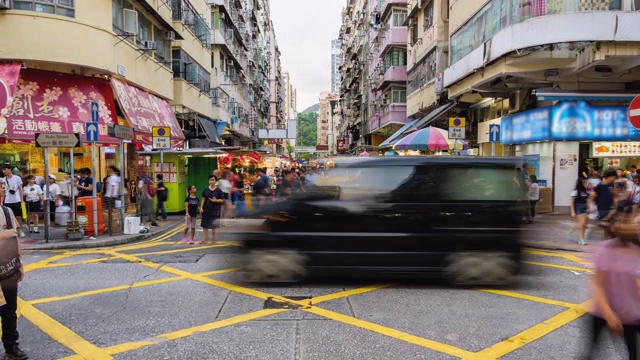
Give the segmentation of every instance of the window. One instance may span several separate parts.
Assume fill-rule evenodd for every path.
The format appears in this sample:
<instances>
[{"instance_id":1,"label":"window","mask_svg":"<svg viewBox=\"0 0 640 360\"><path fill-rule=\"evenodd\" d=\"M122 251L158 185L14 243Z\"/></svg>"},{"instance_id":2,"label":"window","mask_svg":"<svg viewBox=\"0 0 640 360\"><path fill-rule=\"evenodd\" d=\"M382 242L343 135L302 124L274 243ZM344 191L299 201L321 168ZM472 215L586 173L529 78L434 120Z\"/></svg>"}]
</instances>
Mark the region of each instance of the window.
<instances>
[{"instance_id":1,"label":"window","mask_svg":"<svg viewBox=\"0 0 640 360\"><path fill-rule=\"evenodd\" d=\"M424 10L424 29L425 31L433 26L434 22L434 9L433 7L434 1L432 0L426 6Z\"/></svg>"},{"instance_id":2,"label":"window","mask_svg":"<svg viewBox=\"0 0 640 360\"><path fill-rule=\"evenodd\" d=\"M411 44L412 46L415 45L418 40L418 28L417 24L415 24L411 26Z\"/></svg>"},{"instance_id":3,"label":"window","mask_svg":"<svg viewBox=\"0 0 640 360\"><path fill-rule=\"evenodd\" d=\"M338 168L328 169L326 177L318 181L318 186L323 186L340 187L340 200L358 200L388 193L393 191L403 185L408 179L412 177L414 170L414 166L394 166L393 168L387 167L365 168Z\"/></svg>"},{"instance_id":4,"label":"window","mask_svg":"<svg viewBox=\"0 0 640 360\"><path fill-rule=\"evenodd\" d=\"M409 94L410 94L419 89L435 78L436 73L437 69L437 58L435 48L424 58L417 64L411 70L407 75L408 77L407 81Z\"/></svg>"},{"instance_id":5,"label":"window","mask_svg":"<svg viewBox=\"0 0 640 360\"><path fill-rule=\"evenodd\" d=\"M152 25L151 21L139 12L138 15L138 33L136 36L136 42L140 48L144 46L144 42L148 40L152 40L152 32L151 34Z\"/></svg>"},{"instance_id":6,"label":"window","mask_svg":"<svg viewBox=\"0 0 640 360\"><path fill-rule=\"evenodd\" d=\"M513 177L514 172L513 168L505 167L499 167L480 164L466 167L459 166L442 169L441 177L449 180L442 186L441 192L446 199L462 201L514 201L517 199L514 186Z\"/></svg>"},{"instance_id":7,"label":"window","mask_svg":"<svg viewBox=\"0 0 640 360\"><path fill-rule=\"evenodd\" d=\"M157 45L157 49L154 53L154 58L158 61L162 63L167 67L171 62L171 47L170 40L166 39L165 35L165 31L154 25L153 30L154 39Z\"/></svg>"},{"instance_id":8,"label":"window","mask_svg":"<svg viewBox=\"0 0 640 360\"><path fill-rule=\"evenodd\" d=\"M209 94L210 88L210 73L204 68L197 63L185 52L178 49L172 50L172 67L174 75L174 78L180 78L185 80L197 88L202 92Z\"/></svg>"},{"instance_id":9,"label":"window","mask_svg":"<svg viewBox=\"0 0 640 360\"><path fill-rule=\"evenodd\" d=\"M172 0L173 20L180 21L196 36L203 46L211 46L210 36L211 30L203 17L198 14L188 0Z\"/></svg>"},{"instance_id":10,"label":"window","mask_svg":"<svg viewBox=\"0 0 640 360\"><path fill-rule=\"evenodd\" d=\"M75 16L74 0L13 0L13 7L18 10L24 10L33 11L71 17Z\"/></svg>"},{"instance_id":11,"label":"window","mask_svg":"<svg viewBox=\"0 0 640 360\"><path fill-rule=\"evenodd\" d=\"M397 9L393 9L392 11L391 22L390 26L393 27L402 27L406 19L407 15L407 11L405 10Z\"/></svg>"},{"instance_id":12,"label":"window","mask_svg":"<svg viewBox=\"0 0 640 360\"><path fill-rule=\"evenodd\" d=\"M112 28L115 33L120 35L124 34L124 9L134 10L133 6L129 0L112 0ZM125 38L132 43L133 41L133 36L129 36Z\"/></svg>"},{"instance_id":13,"label":"window","mask_svg":"<svg viewBox=\"0 0 640 360\"><path fill-rule=\"evenodd\" d=\"M393 48L384 56L383 65L383 73L387 71L391 66L406 66L407 64L406 53L406 49L397 48Z\"/></svg>"},{"instance_id":14,"label":"window","mask_svg":"<svg viewBox=\"0 0 640 360\"><path fill-rule=\"evenodd\" d=\"M392 94L391 102L394 103L406 103L406 89L402 88L393 87Z\"/></svg>"}]
</instances>

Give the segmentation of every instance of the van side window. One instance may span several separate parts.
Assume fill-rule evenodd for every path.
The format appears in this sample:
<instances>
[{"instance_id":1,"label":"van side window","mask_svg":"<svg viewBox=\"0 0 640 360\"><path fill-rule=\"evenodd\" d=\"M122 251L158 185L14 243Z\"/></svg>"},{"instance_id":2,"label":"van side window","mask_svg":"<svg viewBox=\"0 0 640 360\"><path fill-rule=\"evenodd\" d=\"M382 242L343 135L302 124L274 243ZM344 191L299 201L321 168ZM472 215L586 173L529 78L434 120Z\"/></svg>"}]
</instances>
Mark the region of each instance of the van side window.
<instances>
[{"instance_id":1,"label":"van side window","mask_svg":"<svg viewBox=\"0 0 640 360\"><path fill-rule=\"evenodd\" d=\"M438 168L443 165L437 164L421 164L416 166L412 176L406 179L398 188L391 192L392 198L392 202L399 203L426 203L438 201L440 197L438 193L438 178L440 170Z\"/></svg>"},{"instance_id":2,"label":"van side window","mask_svg":"<svg viewBox=\"0 0 640 360\"><path fill-rule=\"evenodd\" d=\"M440 174L443 178L441 189L442 196L449 200L462 201L516 201L517 197L513 188L513 168L486 164L469 164L467 165L460 165L444 169Z\"/></svg>"}]
</instances>

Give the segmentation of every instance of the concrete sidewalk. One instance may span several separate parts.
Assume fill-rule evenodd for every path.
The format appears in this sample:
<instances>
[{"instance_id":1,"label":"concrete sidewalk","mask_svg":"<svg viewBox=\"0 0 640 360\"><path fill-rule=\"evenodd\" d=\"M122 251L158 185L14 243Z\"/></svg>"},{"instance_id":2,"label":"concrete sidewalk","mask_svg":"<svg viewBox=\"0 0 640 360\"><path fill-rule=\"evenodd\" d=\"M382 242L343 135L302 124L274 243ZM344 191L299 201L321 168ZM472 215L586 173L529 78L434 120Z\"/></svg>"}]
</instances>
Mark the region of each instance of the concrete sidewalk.
<instances>
[{"instance_id":1,"label":"concrete sidewalk","mask_svg":"<svg viewBox=\"0 0 640 360\"><path fill-rule=\"evenodd\" d=\"M84 240L76 241L68 241L65 239L66 229L63 227L54 228L51 232L51 238L47 244L44 238L44 229L40 227L40 233L27 233L25 238L20 238L20 243L23 250L54 250L77 249L93 248L120 245L151 238L173 230L184 223L184 215L169 216L168 221L157 221L159 226L155 227L150 226L148 221L141 225L149 226L150 231L148 233L128 235L121 234L115 234L111 237L109 234L101 235L93 239L85 235Z\"/></svg>"},{"instance_id":2,"label":"concrete sidewalk","mask_svg":"<svg viewBox=\"0 0 640 360\"><path fill-rule=\"evenodd\" d=\"M604 230L591 221L585 238L587 245L580 245L574 240L568 239L568 232L575 224L572 219L569 212L556 212L543 214L532 224L526 224L522 226L523 236L523 240L526 246L542 249L589 252L594 244L598 244L604 240Z\"/></svg>"}]
</instances>

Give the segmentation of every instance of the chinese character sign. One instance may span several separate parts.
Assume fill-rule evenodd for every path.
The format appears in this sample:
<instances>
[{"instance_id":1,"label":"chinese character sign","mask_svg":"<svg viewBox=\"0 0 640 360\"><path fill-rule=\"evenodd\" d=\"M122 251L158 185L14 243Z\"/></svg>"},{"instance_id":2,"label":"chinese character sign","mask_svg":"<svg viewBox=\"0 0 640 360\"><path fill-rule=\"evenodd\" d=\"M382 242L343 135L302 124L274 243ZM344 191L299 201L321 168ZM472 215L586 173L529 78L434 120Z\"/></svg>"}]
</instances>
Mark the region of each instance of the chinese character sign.
<instances>
[{"instance_id":1,"label":"chinese character sign","mask_svg":"<svg viewBox=\"0 0 640 360\"><path fill-rule=\"evenodd\" d=\"M0 64L0 135L6 135L8 122L7 118L8 118L9 109L13 101L13 97L18 80L18 78L21 67L21 63L9 63L5 64Z\"/></svg>"},{"instance_id":2,"label":"chinese character sign","mask_svg":"<svg viewBox=\"0 0 640 360\"><path fill-rule=\"evenodd\" d=\"M171 129L171 135L172 139L184 139L184 135L172 109L166 101L156 96L136 87L123 82L117 79L111 79L111 83L114 91L131 127L141 132L147 133L151 133L154 126L169 126Z\"/></svg>"},{"instance_id":3,"label":"chinese character sign","mask_svg":"<svg viewBox=\"0 0 640 360\"><path fill-rule=\"evenodd\" d=\"M91 121L90 102L97 102L99 106L99 126L106 130L108 124L117 124L114 97L108 82L102 79L47 71L27 69L21 71L12 103L7 109L8 126L5 131L9 137L15 139L33 139L36 133L84 133L84 124ZM106 137L103 142L117 142L117 139Z\"/></svg>"},{"instance_id":4,"label":"chinese character sign","mask_svg":"<svg viewBox=\"0 0 640 360\"><path fill-rule=\"evenodd\" d=\"M344 152L345 148L345 140L343 139L339 139L341 140L337 140L337 151L340 152Z\"/></svg>"}]
</instances>

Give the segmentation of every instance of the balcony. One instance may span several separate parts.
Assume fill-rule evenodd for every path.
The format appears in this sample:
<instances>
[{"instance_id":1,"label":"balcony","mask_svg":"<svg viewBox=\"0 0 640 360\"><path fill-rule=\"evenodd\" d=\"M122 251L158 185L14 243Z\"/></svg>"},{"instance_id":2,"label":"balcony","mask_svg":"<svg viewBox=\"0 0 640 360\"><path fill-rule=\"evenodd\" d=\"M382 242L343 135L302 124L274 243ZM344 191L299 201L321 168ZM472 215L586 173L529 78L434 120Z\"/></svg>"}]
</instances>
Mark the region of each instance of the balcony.
<instances>
[{"instance_id":1,"label":"balcony","mask_svg":"<svg viewBox=\"0 0 640 360\"><path fill-rule=\"evenodd\" d=\"M407 80L407 70L406 66L390 66L384 74L376 89L380 90L392 83L402 83L406 84Z\"/></svg>"},{"instance_id":2,"label":"balcony","mask_svg":"<svg viewBox=\"0 0 640 360\"><path fill-rule=\"evenodd\" d=\"M406 48L407 44L408 35L406 27L392 27L387 31L385 36L379 48L379 56L385 53L389 48L394 47L399 47Z\"/></svg>"},{"instance_id":3,"label":"balcony","mask_svg":"<svg viewBox=\"0 0 640 360\"><path fill-rule=\"evenodd\" d=\"M407 121L406 104L398 103L392 103L387 107L385 111L378 113L381 115L376 118L375 116L370 118L369 125L369 132L374 132L383 128L391 124L405 124Z\"/></svg>"},{"instance_id":4,"label":"balcony","mask_svg":"<svg viewBox=\"0 0 640 360\"><path fill-rule=\"evenodd\" d=\"M387 19L391 11L394 6L404 8L402 9L406 8L407 4L407 0L379 0L381 4L380 3L381 15L381 19Z\"/></svg>"}]
</instances>

